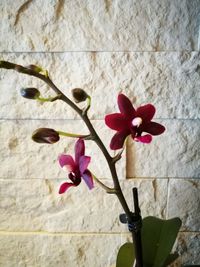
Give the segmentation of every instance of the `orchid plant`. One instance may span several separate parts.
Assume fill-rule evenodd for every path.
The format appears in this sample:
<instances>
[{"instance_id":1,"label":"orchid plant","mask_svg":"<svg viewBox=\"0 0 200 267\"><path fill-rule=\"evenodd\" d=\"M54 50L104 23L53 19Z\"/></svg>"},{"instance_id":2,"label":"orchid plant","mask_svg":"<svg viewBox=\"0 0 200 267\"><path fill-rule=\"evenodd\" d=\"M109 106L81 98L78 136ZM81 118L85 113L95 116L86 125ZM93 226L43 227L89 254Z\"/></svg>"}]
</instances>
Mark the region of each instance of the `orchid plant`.
<instances>
[{"instance_id":1,"label":"orchid plant","mask_svg":"<svg viewBox=\"0 0 200 267\"><path fill-rule=\"evenodd\" d=\"M85 123L89 131L88 135L79 135L47 128L39 128L33 133L32 138L35 142L42 143L53 144L59 141L61 136L72 137L76 139L74 147L74 156L67 154L59 154L58 161L60 165L68 175L68 180L60 185L59 194L63 194L80 184L83 179L89 190L93 189L95 183L102 187L107 193L115 195L118 199L124 211L120 216L120 221L127 224L133 238L133 243L126 243L120 249L117 258L116 267L132 267L134 263L139 267L163 267L172 262L176 259L177 255L170 253L181 224L180 220L176 218L169 220L163 220L153 217L147 217L142 222L138 200L137 189L133 189L134 202L135 212L131 211L128 205L120 185L116 169L116 162L120 160L123 152L126 140L130 136L134 142L139 142L149 144L152 140L152 136L160 135L165 131L165 127L158 123L152 121L154 115L156 110L152 104L146 104L135 109L132 104L129 98L122 93L118 95L118 101L119 113L109 114L105 116L105 124L110 128L116 132L110 142L110 150L120 150L113 158L94 128L88 116L88 112L91 106L91 98L84 90L77 88L72 90L74 101L70 99L62 92L55 85L50 78L48 72L40 67L35 65L23 66L5 61L0 61L0 68L9 69L39 78L55 91L56 96L48 98L42 97L40 91L36 88L25 88L21 89L21 96L43 102L61 100L71 107L81 118ZM85 141L93 140L101 150L108 164L113 182L113 187L109 187L101 181L88 168L92 156L86 156L85 147ZM79 102L87 102L84 108L79 108Z\"/></svg>"}]
</instances>

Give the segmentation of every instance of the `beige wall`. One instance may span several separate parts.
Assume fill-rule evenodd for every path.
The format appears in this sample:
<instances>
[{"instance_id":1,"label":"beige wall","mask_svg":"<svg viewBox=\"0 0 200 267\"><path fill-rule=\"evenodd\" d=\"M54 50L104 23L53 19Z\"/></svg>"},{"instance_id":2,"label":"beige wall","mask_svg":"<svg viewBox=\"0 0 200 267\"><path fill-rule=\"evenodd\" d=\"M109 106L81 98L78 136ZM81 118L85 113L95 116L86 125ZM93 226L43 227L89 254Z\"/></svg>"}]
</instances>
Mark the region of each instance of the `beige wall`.
<instances>
[{"instance_id":1,"label":"beige wall","mask_svg":"<svg viewBox=\"0 0 200 267\"><path fill-rule=\"evenodd\" d=\"M96 0L71 1L59 0L15 0L0 0L0 58L24 65L38 64L48 69L54 82L67 96L71 97L70 89L77 87L85 89L92 98L92 105L89 115L99 134L108 146L113 132L104 125L104 115L117 111L116 99L119 92L126 93L136 106L147 103L153 103L157 109L155 119L166 126L166 133L154 139L151 145L128 142L125 153L117 166L123 190L131 206L131 188L137 185L143 217L153 215L163 218L180 217L183 223L176 248L181 253L176 266L183 264L199 264L200 230L200 174L199 157L200 145L199 141L200 131L199 124L200 104L200 55L198 51L198 37L200 18L200 2L196 0L141 0ZM116 198L103 192L97 185L90 193L84 184L60 196L58 190L66 175L60 168L57 161L58 154L64 151L68 153L73 151L74 140L64 138L56 145L39 145L31 141L31 134L37 127L52 127L56 129L78 133L87 133L87 130L77 115L64 104L59 102L41 104L23 99L18 92L21 87L38 87L46 97L53 94L46 85L36 79L11 71L0 70L0 77L0 171L0 266L5 267L67 267L109 267L115 263L117 248L130 237L125 226L119 223L118 218L121 208ZM107 184L112 184L109 171L99 151L92 142L87 142L87 152L92 158L91 170Z\"/></svg>"}]
</instances>

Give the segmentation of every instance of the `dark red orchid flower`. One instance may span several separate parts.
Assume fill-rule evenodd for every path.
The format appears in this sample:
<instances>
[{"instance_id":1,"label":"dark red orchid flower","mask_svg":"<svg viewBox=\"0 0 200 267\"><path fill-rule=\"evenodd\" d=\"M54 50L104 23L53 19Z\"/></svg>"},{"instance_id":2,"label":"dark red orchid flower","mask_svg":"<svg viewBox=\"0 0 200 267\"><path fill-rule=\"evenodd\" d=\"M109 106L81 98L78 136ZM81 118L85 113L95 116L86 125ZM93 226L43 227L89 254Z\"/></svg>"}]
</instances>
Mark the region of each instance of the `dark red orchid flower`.
<instances>
[{"instance_id":1,"label":"dark red orchid flower","mask_svg":"<svg viewBox=\"0 0 200 267\"><path fill-rule=\"evenodd\" d=\"M109 114L105 117L105 121L106 125L112 129L118 131L111 140L110 147L112 150L116 150L122 148L125 140L128 135L131 135L132 139L143 143L150 143L152 140L152 135L160 135L165 131L165 127L158 123L151 121L154 115L156 110L154 106L150 104L145 105L140 107L135 110L130 100L123 94L118 94L118 105L120 113ZM142 135L143 132L149 133L148 134Z\"/></svg>"},{"instance_id":2,"label":"dark red orchid flower","mask_svg":"<svg viewBox=\"0 0 200 267\"><path fill-rule=\"evenodd\" d=\"M79 138L75 145L75 160L71 155L61 154L58 159L61 167L69 173L68 175L69 179L73 182L66 182L61 185L59 190L59 194L61 194L65 192L68 188L77 186L81 183L81 179L82 177L89 189L91 189L94 187L93 182L92 174L91 173L87 168L89 163L90 163L91 157L87 156L85 156L85 147L84 140Z\"/></svg>"}]
</instances>

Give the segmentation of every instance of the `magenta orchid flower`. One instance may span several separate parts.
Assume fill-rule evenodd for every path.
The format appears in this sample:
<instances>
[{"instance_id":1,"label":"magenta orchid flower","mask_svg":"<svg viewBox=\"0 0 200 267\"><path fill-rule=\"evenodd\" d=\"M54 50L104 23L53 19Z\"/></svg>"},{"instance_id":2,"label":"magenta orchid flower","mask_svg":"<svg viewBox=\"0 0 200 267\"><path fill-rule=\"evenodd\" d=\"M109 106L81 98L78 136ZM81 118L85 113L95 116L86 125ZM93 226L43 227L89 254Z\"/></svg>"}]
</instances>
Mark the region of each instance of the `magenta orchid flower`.
<instances>
[{"instance_id":1,"label":"magenta orchid flower","mask_svg":"<svg viewBox=\"0 0 200 267\"><path fill-rule=\"evenodd\" d=\"M110 128L117 131L111 140L110 147L112 150L116 150L122 148L125 140L127 136L131 135L132 139L144 143L150 143L152 140L152 135L158 135L162 134L165 130L164 126L158 123L151 121L156 111L155 107L151 104L147 104L138 108L135 110L130 100L123 94L118 94L118 106L121 113L117 113L106 115L105 120L106 125ZM149 133L148 134L142 135L143 132Z\"/></svg>"},{"instance_id":2,"label":"magenta orchid flower","mask_svg":"<svg viewBox=\"0 0 200 267\"><path fill-rule=\"evenodd\" d=\"M77 186L81 183L81 179L82 177L89 189L91 189L94 187L93 182L92 174L91 173L87 168L89 163L90 163L91 157L87 156L85 156L85 147L84 140L79 138L75 145L75 160L71 155L61 154L58 158L60 166L69 173L68 176L71 181L72 182L66 182L61 185L59 190L59 194L61 194L67 191L69 189L68 188Z\"/></svg>"}]
</instances>

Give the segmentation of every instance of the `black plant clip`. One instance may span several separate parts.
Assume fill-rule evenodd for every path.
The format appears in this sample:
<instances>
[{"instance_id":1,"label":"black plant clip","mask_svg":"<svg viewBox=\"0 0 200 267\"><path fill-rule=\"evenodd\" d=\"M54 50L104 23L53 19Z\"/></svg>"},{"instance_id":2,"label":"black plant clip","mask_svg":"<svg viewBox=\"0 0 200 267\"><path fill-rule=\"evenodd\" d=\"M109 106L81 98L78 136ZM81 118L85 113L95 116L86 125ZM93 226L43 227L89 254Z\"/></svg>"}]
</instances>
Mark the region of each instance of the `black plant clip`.
<instances>
[{"instance_id":1,"label":"black plant clip","mask_svg":"<svg viewBox=\"0 0 200 267\"><path fill-rule=\"evenodd\" d=\"M121 223L124 224L128 224L128 228L130 232L137 232L141 230L142 226L142 220L140 215L136 215L135 213L130 213L132 214L131 219L132 220L128 220L128 219L125 213L121 214L120 214L119 218Z\"/></svg>"},{"instance_id":2,"label":"black plant clip","mask_svg":"<svg viewBox=\"0 0 200 267\"><path fill-rule=\"evenodd\" d=\"M138 202L138 197L137 188L133 188L133 192L134 208L134 214L132 211L131 215L131 219L128 219L127 215L124 213L119 215L120 222L124 224L128 224L128 228L130 232L137 232L141 230L142 226L142 219L140 214L140 210Z\"/></svg>"},{"instance_id":3,"label":"black plant clip","mask_svg":"<svg viewBox=\"0 0 200 267\"><path fill-rule=\"evenodd\" d=\"M131 218L128 218L126 214L120 214L119 218L121 223L126 224L128 224L128 228L131 233L132 233L134 248L136 259L136 266L139 267L143 267L142 245L141 234L142 222L142 218L140 214L140 210L138 200L138 195L137 188L133 188L133 192L134 210L134 214L132 211L131 216Z\"/></svg>"}]
</instances>

